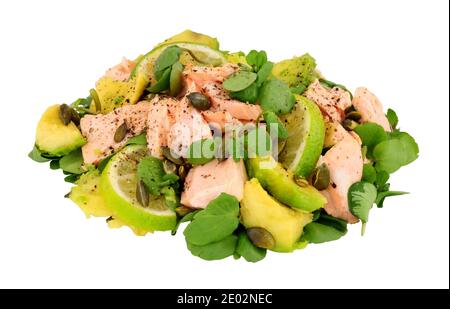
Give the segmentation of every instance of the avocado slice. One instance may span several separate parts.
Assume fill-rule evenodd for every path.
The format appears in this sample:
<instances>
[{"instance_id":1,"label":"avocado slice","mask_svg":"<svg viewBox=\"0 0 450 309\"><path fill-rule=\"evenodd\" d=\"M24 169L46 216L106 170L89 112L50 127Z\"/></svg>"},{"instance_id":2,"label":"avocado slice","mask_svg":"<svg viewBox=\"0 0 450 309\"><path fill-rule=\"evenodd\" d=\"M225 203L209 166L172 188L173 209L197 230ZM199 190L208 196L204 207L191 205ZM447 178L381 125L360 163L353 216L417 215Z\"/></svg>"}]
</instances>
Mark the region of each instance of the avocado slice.
<instances>
[{"instance_id":1,"label":"avocado slice","mask_svg":"<svg viewBox=\"0 0 450 309\"><path fill-rule=\"evenodd\" d=\"M245 183L244 190L244 196L241 202L241 207L240 212L242 224L247 228L258 227L263 228L272 234L275 240L275 247L271 250L279 252L289 252L304 247L305 243L299 241L303 231L303 227L312 221L313 215L310 213L305 213L296 211L279 203L265 191L257 179L253 178Z\"/></svg>"},{"instance_id":2,"label":"avocado slice","mask_svg":"<svg viewBox=\"0 0 450 309\"><path fill-rule=\"evenodd\" d=\"M316 189L310 185L298 186L294 180L292 174L285 170L280 163L276 162L272 157L257 157L255 158L250 158L248 161L249 174L258 179L262 186L273 196L279 201L297 210L307 212L312 212L323 207L326 202L325 197Z\"/></svg>"},{"instance_id":3,"label":"avocado slice","mask_svg":"<svg viewBox=\"0 0 450 309\"><path fill-rule=\"evenodd\" d=\"M60 105L56 104L57 105L50 106L43 114L37 126L36 133L36 147L45 155L51 157L58 157L63 156L84 145L86 141L77 127L72 121L68 125L64 125L59 115Z\"/></svg>"},{"instance_id":4,"label":"avocado slice","mask_svg":"<svg viewBox=\"0 0 450 309\"><path fill-rule=\"evenodd\" d=\"M272 70L272 75L276 78L281 80L288 84L289 87L297 87L301 85L307 88L318 76L316 69L316 63L314 58L308 54L304 54L304 55L281 61L275 64Z\"/></svg>"},{"instance_id":5,"label":"avocado slice","mask_svg":"<svg viewBox=\"0 0 450 309\"><path fill-rule=\"evenodd\" d=\"M187 42L206 45L207 46L213 49L219 50L219 44L218 40L207 35L206 35L189 30L186 30L165 40L156 46L158 46L182 42Z\"/></svg>"}]
</instances>

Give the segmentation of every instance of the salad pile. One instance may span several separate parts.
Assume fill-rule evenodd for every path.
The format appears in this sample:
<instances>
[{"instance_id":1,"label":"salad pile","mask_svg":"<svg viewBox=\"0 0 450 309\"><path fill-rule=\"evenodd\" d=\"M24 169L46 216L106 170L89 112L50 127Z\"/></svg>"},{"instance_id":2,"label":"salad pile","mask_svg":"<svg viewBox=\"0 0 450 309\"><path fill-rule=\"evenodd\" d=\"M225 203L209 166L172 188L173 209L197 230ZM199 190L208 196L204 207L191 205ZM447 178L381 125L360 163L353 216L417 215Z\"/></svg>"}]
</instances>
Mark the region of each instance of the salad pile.
<instances>
[{"instance_id":1,"label":"salad pile","mask_svg":"<svg viewBox=\"0 0 450 309\"><path fill-rule=\"evenodd\" d=\"M306 246L336 240L347 234L347 225L361 222L363 235L373 204L382 209L385 198L406 193L391 190L389 180L391 174L418 158L419 149L412 136L398 128L398 117L391 108L385 114L378 98L366 88L361 87L352 92L344 86L327 80L317 69L315 59L308 54L274 63L268 60L266 52L253 50L248 53L221 51L217 39L187 30L160 43L149 52L133 60L123 59L121 63L106 71L86 98L79 98L72 103L49 106L37 125L35 145L28 157L38 162L49 162L51 170L61 169L65 176L64 180L75 184L66 196L79 206L87 216L105 217L110 228L127 226L137 235L169 230L174 236L183 223L187 249L194 255L206 260L217 260L231 256L253 262L263 260L268 249L277 252L291 252Z\"/></svg>"}]
</instances>

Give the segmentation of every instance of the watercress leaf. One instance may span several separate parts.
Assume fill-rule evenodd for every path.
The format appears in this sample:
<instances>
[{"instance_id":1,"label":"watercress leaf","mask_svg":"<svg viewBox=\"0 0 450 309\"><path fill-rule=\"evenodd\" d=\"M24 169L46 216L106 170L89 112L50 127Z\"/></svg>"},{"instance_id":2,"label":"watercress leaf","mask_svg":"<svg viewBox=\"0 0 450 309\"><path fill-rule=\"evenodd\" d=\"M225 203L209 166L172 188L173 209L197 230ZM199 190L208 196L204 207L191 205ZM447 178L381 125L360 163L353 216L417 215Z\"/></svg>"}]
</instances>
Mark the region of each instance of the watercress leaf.
<instances>
[{"instance_id":1,"label":"watercress leaf","mask_svg":"<svg viewBox=\"0 0 450 309\"><path fill-rule=\"evenodd\" d=\"M263 82L267 80L267 79L270 75L272 71L273 67L274 64L271 62L267 62L262 65L257 74L257 78L256 83L259 87L260 86L264 83Z\"/></svg>"},{"instance_id":2,"label":"watercress leaf","mask_svg":"<svg viewBox=\"0 0 450 309\"><path fill-rule=\"evenodd\" d=\"M329 215L322 211L320 214L319 218L316 220L317 222L325 225L330 226L342 232L347 232L347 223L346 221Z\"/></svg>"},{"instance_id":3,"label":"watercress leaf","mask_svg":"<svg viewBox=\"0 0 450 309\"><path fill-rule=\"evenodd\" d=\"M389 139L391 140L386 140L376 145L373 151L373 157L375 161L375 168L379 171L383 170L389 173L392 173L396 171L405 164L407 158L407 154L403 150L404 147L402 141L398 139Z\"/></svg>"},{"instance_id":4,"label":"watercress leaf","mask_svg":"<svg viewBox=\"0 0 450 309\"><path fill-rule=\"evenodd\" d=\"M243 90L235 92L230 92L229 94L231 98L236 99L242 102L255 103L258 99L259 88L257 84L258 83L252 83L251 85Z\"/></svg>"},{"instance_id":5,"label":"watercress leaf","mask_svg":"<svg viewBox=\"0 0 450 309\"><path fill-rule=\"evenodd\" d=\"M390 176L388 172L381 170L383 171L378 171L376 175L376 179L375 184L379 191L380 191L380 188L386 185L388 180L389 180Z\"/></svg>"},{"instance_id":6,"label":"watercress leaf","mask_svg":"<svg viewBox=\"0 0 450 309\"><path fill-rule=\"evenodd\" d=\"M365 123L357 126L354 130L362 140L362 144L368 147L369 151L376 145L383 141L387 140L388 136L383 127L377 124L373 123Z\"/></svg>"},{"instance_id":7,"label":"watercress leaf","mask_svg":"<svg viewBox=\"0 0 450 309\"><path fill-rule=\"evenodd\" d=\"M172 210L175 210L179 205L180 204L178 196L175 191L173 187L168 186L161 188L161 193L163 194L165 199L165 203L168 208Z\"/></svg>"},{"instance_id":8,"label":"watercress leaf","mask_svg":"<svg viewBox=\"0 0 450 309\"><path fill-rule=\"evenodd\" d=\"M187 241L192 244L201 246L218 241L232 234L239 224L239 219L235 216L228 216L230 215L223 216L213 215L201 212L195 216L193 221L188 225L184 231L184 235Z\"/></svg>"},{"instance_id":9,"label":"watercress leaf","mask_svg":"<svg viewBox=\"0 0 450 309\"><path fill-rule=\"evenodd\" d=\"M295 98L288 86L288 85L280 80L273 79L271 80L265 81L260 90L259 99L261 107L265 111L271 111L277 114L284 114L289 113L292 109L295 103Z\"/></svg>"},{"instance_id":10,"label":"watercress leaf","mask_svg":"<svg viewBox=\"0 0 450 309\"><path fill-rule=\"evenodd\" d=\"M317 244L336 240L340 238L346 234L347 230L343 231L337 229L329 225L323 223L317 222L311 222L304 227L303 233L301 239L303 241L307 241L311 243Z\"/></svg>"},{"instance_id":11,"label":"watercress leaf","mask_svg":"<svg viewBox=\"0 0 450 309\"><path fill-rule=\"evenodd\" d=\"M263 113L263 117L266 123L266 128L270 135L271 130L275 129L277 133L278 138L281 139L286 139L288 136L288 132L286 128L283 123L274 112L270 111L267 111Z\"/></svg>"},{"instance_id":12,"label":"watercress leaf","mask_svg":"<svg viewBox=\"0 0 450 309\"><path fill-rule=\"evenodd\" d=\"M389 122L392 128L395 130L397 125L398 125L398 117L395 111L394 110L389 108L386 115Z\"/></svg>"},{"instance_id":13,"label":"watercress leaf","mask_svg":"<svg viewBox=\"0 0 450 309\"><path fill-rule=\"evenodd\" d=\"M131 138L126 142L125 146L128 145L145 145L147 144L146 135L145 133L138 135Z\"/></svg>"},{"instance_id":14,"label":"watercress leaf","mask_svg":"<svg viewBox=\"0 0 450 309\"><path fill-rule=\"evenodd\" d=\"M378 208L382 208L383 207L383 203L386 197L403 195L408 194L409 194L409 192L397 191L386 191L382 192L378 192L377 197L375 202Z\"/></svg>"},{"instance_id":15,"label":"watercress leaf","mask_svg":"<svg viewBox=\"0 0 450 309\"><path fill-rule=\"evenodd\" d=\"M248 262L252 262L254 263L259 261L265 258L266 254L266 249L260 248L255 246L250 240L247 235L245 231L243 231L239 234L237 243L236 252L239 256L241 256Z\"/></svg>"},{"instance_id":16,"label":"watercress leaf","mask_svg":"<svg viewBox=\"0 0 450 309\"><path fill-rule=\"evenodd\" d=\"M110 160L113 156L114 155L109 155L109 156L101 160L98 165L97 168L98 169L101 174L105 168Z\"/></svg>"},{"instance_id":17,"label":"watercress leaf","mask_svg":"<svg viewBox=\"0 0 450 309\"><path fill-rule=\"evenodd\" d=\"M176 235L177 232L179 227L182 223L188 222L193 220L194 216L199 212L200 212L200 210L196 210L190 212L184 216L179 220L174 228L171 232L172 235Z\"/></svg>"},{"instance_id":18,"label":"watercress leaf","mask_svg":"<svg viewBox=\"0 0 450 309\"><path fill-rule=\"evenodd\" d=\"M70 174L64 178L64 181L70 183L74 183L78 180L80 175L76 174Z\"/></svg>"},{"instance_id":19,"label":"watercress leaf","mask_svg":"<svg viewBox=\"0 0 450 309\"><path fill-rule=\"evenodd\" d=\"M397 137L401 142L403 147L402 150L405 154L405 161L403 165L406 165L414 161L418 158L419 150L419 148L417 144L412 136L405 132L399 132L397 136Z\"/></svg>"},{"instance_id":20,"label":"watercress leaf","mask_svg":"<svg viewBox=\"0 0 450 309\"><path fill-rule=\"evenodd\" d=\"M171 67L165 69L161 75L161 76L157 81L156 83L147 88L148 91L152 93L157 93L166 90L170 87L170 79Z\"/></svg>"},{"instance_id":21,"label":"watercress leaf","mask_svg":"<svg viewBox=\"0 0 450 309\"><path fill-rule=\"evenodd\" d=\"M155 73L163 71L170 67L176 62L177 62L181 53L181 49L178 46L174 45L175 46L170 46L163 50L156 60L154 65L154 69Z\"/></svg>"},{"instance_id":22,"label":"watercress leaf","mask_svg":"<svg viewBox=\"0 0 450 309\"><path fill-rule=\"evenodd\" d=\"M241 91L245 89L255 82L258 76L256 73L247 71L239 71L235 73L234 73L227 78L223 83L223 87L227 90L233 92Z\"/></svg>"},{"instance_id":23,"label":"watercress leaf","mask_svg":"<svg viewBox=\"0 0 450 309\"><path fill-rule=\"evenodd\" d=\"M29 158L36 162L42 163L50 161L50 159L42 156L42 154L35 144L32 150L28 155Z\"/></svg>"},{"instance_id":24,"label":"watercress leaf","mask_svg":"<svg viewBox=\"0 0 450 309\"><path fill-rule=\"evenodd\" d=\"M146 157L140 161L137 167L137 174L139 178L144 182L148 189L150 194L155 195L161 195L161 184L164 182L163 177L165 176L165 172L163 166L162 161L157 158L153 157ZM164 185L168 185L165 182Z\"/></svg>"},{"instance_id":25,"label":"watercress leaf","mask_svg":"<svg viewBox=\"0 0 450 309\"><path fill-rule=\"evenodd\" d=\"M373 205L376 199L377 195L377 191L376 187L372 184L367 182L362 181L353 184L349 189L348 194L348 198L349 208L352 214L359 218L364 223L368 222L369 212Z\"/></svg>"},{"instance_id":26,"label":"watercress leaf","mask_svg":"<svg viewBox=\"0 0 450 309\"><path fill-rule=\"evenodd\" d=\"M256 65L257 61L258 53L256 50L252 50L247 54L246 59L247 63L251 66L252 66Z\"/></svg>"},{"instance_id":27,"label":"watercress leaf","mask_svg":"<svg viewBox=\"0 0 450 309\"><path fill-rule=\"evenodd\" d=\"M226 193L221 193L220 195L209 203L206 209L196 216L200 216L202 212L203 213L209 215L213 215L220 216L222 215L236 217L239 215L239 202L235 196L230 195Z\"/></svg>"},{"instance_id":28,"label":"watercress leaf","mask_svg":"<svg viewBox=\"0 0 450 309\"><path fill-rule=\"evenodd\" d=\"M377 178L377 173L375 169L372 164L368 163L363 165L363 173L362 180L367 182L374 183L376 182Z\"/></svg>"},{"instance_id":29,"label":"watercress leaf","mask_svg":"<svg viewBox=\"0 0 450 309\"><path fill-rule=\"evenodd\" d=\"M61 158L59 161L60 168L64 171L74 174L81 174L85 171L82 169L83 161L84 163L81 148L78 148Z\"/></svg>"},{"instance_id":30,"label":"watercress leaf","mask_svg":"<svg viewBox=\"0 0 450 309\"><path fill-rule=\"evenodd\" d=\"M237 235L230 235L222 240L202 246L195 245L187 242L187 246L189 250L193 255L201 258L205 260L219 260L233 255L235 251L237 240Z\"/></svg>"},{"instance_id":31,"label":"watercress leaf","mask_svg":"<svg viewBox=\"0 0 450 309\"><path fill-rule=\"evenodd\" d=\"M60 167L59 160L51 160L49 166L50 164L50 169L55 170L60 169Z\"/></svg>"}]
</instances>

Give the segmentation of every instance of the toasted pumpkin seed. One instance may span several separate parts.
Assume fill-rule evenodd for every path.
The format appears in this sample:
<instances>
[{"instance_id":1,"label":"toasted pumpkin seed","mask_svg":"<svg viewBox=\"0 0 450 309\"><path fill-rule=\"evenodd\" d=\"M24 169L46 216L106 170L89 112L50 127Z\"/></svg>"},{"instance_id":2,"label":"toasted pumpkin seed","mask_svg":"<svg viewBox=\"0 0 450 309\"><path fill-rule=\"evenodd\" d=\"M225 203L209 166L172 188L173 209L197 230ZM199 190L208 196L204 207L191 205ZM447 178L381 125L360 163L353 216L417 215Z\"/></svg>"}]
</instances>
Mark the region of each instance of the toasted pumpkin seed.
<instances>
[{"instance_id":1,"label":"toasted pumpkin seed","mask_svg":"<svg viewBox=\"0 0 450 309\"><path fill-rule=\"evenodd\" d=\"M319 190L325 190L330 184L330 175L328 167L325 163L322 163L322 164L314 169L311 175L311 182L314 187Z\"/></svg>"},{"instance_id":2,"label":"toasted pumpkin seed","mask_svg":"<svg viewBox=\"0 0 450 309\"><path fill-rule=\"evenodd\" d=\"M144 182L141 180L139 180L137 184L136 193L136 198L142 207L148 207L149 203L149 193Z\"/></svg>"},{"instance_id":3,"label":"toasted pumpkin seed","mask_svg":"<svg viewBox=\"0 0 450 309\"><path fill-rule=\"evenodd\" d=\"M117 143L121 142L125 137L127 133L128 129L126 122L123 122L116 130L115 134L114 135L114 141Z\"/></svg>"},{"instance_id":4,"label":"toasted pumpkin seed","mask_svg":"<svg viewBox=\"0 0 450 309\"><path fill-rule=\"evenodd\" d=\"M176 208L175 211L178 215L178 216L182 217L189 213L193 211L194 209L184 206L180 206Z\"/></svg>"},{"instance_id":5,"label":"toasted pumpkin seed","mask_svg":"<svg viewBox=\"0 0 450 309\"><path fill-rule=\"evenodd\" d=\"M350 131L355 129L359 124L355 121L350 119L345 119L343 122L343 127L348 130L350 130Z\"/></svg>"},{"instance_id":6,"label":"toasted pumpkin seed","mask_svg":"<svg viewBox=\"0 0 450 309\"><path fill-rule=\"evenodd\" d=\"M70 107L66 104L61 104L60 107L59 112L59 116L64 125L66 126L71 122L72 118L72 112Z\"/></svg>"},{"instance_id":7,"label":"toasted pumpkin seed","mask_svg":"<svg viewBox=\"0 0 450 309\"><path fill-rule=\"evenodd\" d=\"M80 123L80 117L78 113L75 109L71 108L70 107L71 111L71 120L74 124L78 126Z\"/></svg>"},{"instance_id":8,"label":"toasted pumpkin seed","mask_svg":"<svg viewBox=\"0 0 450 309\"><path fill-rule=\"evenodd\" d=\"M164 157L168 160L178 165L180 165L184 163L183 159L181 157L177 157L173 156L171 151L169 147L161 147L161 150Z\"/></svg>"},{"instance_id":9,"label":"toasted pumpkin seed","mask_svg":"<svg viewBox=\"0 0 450 309\"><path fill-rule=\"evenodd\" d=\"M164 160L163 163L163 167L166 174L175 173L177 172L177 166L172 162L168 160Z\"/></svg>"},{"instance_id":10,"label":"toasted pumpkin seed","mask_svg":"<svg viewBox=\"0 0 450 309\"><path fill-rule=\"evenodd\" d=\"M360 113L356 111L352 111L350 112L345 115L346 119L350 119L355 121L359 121L361 118L361 113Z\"/></svg>"},{"instance_id":11,"label":"toasted pumpkin seed","mask_svg":"<svg viewBox=\"0 0 450 309\"><path fill-rule=\"evenodd\" d=\"M211 105L208 98L206 96L199 92L193 92L189 94L188 93L187 98L192 106L199 110L205 110L209 109Z\"/></svg>"},{"instance_id":12,"label":"toasted pumpkin seed","mask_svg":"<svg viewBox=\"0 0 450 309\"><path fill-rule=\"evenodd\" d=\"M253 227L246 230L247 234L249 238L255 246L262 248L268 249L272 249L275 245L275 240L273 236L270 232L263 228L259 227Z\"/></svg>"},{"instance_id":13,"label":"toasted pumpkin seed","mask_svg":"<svg viewBox=\"0 0 450 309\"><path fill-rule=\"evenodd\" d=\"M182 181L184 181L189 171L190 167L187 165L181 165L180 167L179 165L178 171L178 175Z\"/></svg>"},{"instance_id":14,"label":"toasted pumpkin seed","mask_svg":"<svg viewBox=\"0 0 450 309\"><path fill-rule=\"evenodd\" d=\"M102 109L101 104L97 91L94 89L90 89L90 91L89 91L93 101L94 101L96 111L99 112L101 112Z\"/></svg>"}]
</instances>

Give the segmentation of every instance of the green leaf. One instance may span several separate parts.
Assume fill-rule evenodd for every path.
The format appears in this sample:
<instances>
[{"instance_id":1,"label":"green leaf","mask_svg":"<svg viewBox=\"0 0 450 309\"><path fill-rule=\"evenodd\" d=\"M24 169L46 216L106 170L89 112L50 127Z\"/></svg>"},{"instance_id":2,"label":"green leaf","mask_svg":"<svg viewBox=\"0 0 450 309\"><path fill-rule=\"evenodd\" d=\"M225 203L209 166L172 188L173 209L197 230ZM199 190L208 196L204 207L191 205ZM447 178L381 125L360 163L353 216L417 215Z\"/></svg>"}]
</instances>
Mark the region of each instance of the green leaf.
<instances>
[{"instance_id":1,"label":"green leaf","mask_svg":"<svg viewBox=\"0 0 450 309\"><path fill-rule=\"evenodd\" d=\"M97 168L101 174L103 171L106 167L108 163L113 156L114 155L109 155L109 156L101 160L98 165Z\"/></svg>"},{"instance_id":2,"label":"green leaf","mask_svg":"<svg viewBox=\"0 0 450 309\"><path fill-rule=\"evenodd\" d=\"M241 91L245 89L255 82L258 76L258 75L252 72L247 71L243 71L241 70L229 76L223 83L223 85L224 89L229 90L227 91L234 92Z\"/></svg>"},{"instance_id":3,"label":"green leaf","mask_svg":"<svg viewBox=\"0 0 450 309\"><path fill-rule=\"evenodd\" d=\"M409 194L409 192L397 191L386 191L382 192L378 192L377 197L375 202L378 208L382 208L383 206L384 201L386 197L403 195L408 194Z\"/></svg>"},{"instance_id":4,"label":"green leaf","mask_svg":"<svg viewBox=\"0 0 450 309\"><path fill-rule=\"evenodd\" d=\"M76 174L70 174L64 178L64 181L70 183L74 183L78 180L80 175Z\"/></svg>"},{"instance_id":5,"label":"green leaf","mask_svg":"<svg viewBox=\"0 0 450 309\"><path fill-rule=\"evenodd\" d=\"M195 215L194 219L186 228L184 232L187 242L195 245L202 246L222 239L233 233L239 224L239 202L235 197L222 192L218 197L209 203L206 209Z\"/></svg>"},{"instance_id":6,"label":"green leaf","mask_svg":"<svg viewBox=\"0 0 450 309\"><path fill-rule=\"evenodd\" d=\"M192 244L202 246L214 242L218 241L232 234L239 224L239 218L227 215L208 215L200 213L196 215L194 219L186 228L184 232L184 237L185 235L187 241Z\"/></svg>"},{"instance_id":7,"label":"green leaf","mask_svg":"<svg viewBox=\"0 0 450 309\"><path fill-rule=\"evenodd\" d=\"M395 111L389 108L386 115L389 122L392 128L395 130L397 125L398 125L398 117Z\"/></svg>"},{"instance_id":8,"label":"green leaf","mask_svg":"<svg viewBox=\"0 0 450 309\"><path fill-rule=\"evenodd\" d=\"M369 213L376 199L377 195L377 191L376 187L372 184L367 182L362 181L353 184L349 189L348 196L349 208L352 214L359 218L364 223L368 222Z\"/></svg>"},{"instance_id":9,"label":"green leaf","mask_svg":"<svg viewBox=\"0 0 450 309\"><path fill-rule=\"evenodd\" d=\"M294 87L291 87L290 89L293 94L302 94L306 91L307 87L305 85L301 84L298 85Z\"/></svg>"},{"instance_id":10,"label":"green leaf","mask_svg":"<svg viewBox=\"0 0 450 309\"><path fill-rule=\"evenodd\" d=\"M174 188L170 186L166 186L161 189L161 192L164 196L166 205L169 209L174 210L180 205L180 202L177 193L176 193Z\"/></svg>"},{"instance_id":11,"label":"green leaf","mask_svg":"<svg viewBox=\"0 0 450 309\"><path fill-rule=\"evenodd\" d=\"M388 136L383 127L377 124L373 123L365 123L357 126L354 130L362 140L362 144L368 147L369 152L378 144L383 141L387 140Z\"/></svg>"},{"instance_id":12,"label":"green leaf","mask_svg":"<svg viewBox=\"0 0 450 309\"><path fill-rule=\"evenodd\" d=\"M42 154L35 144L32 150L28 155L29 158L36 162L42 163L50 161L50 159L42 156Z\"/></svg>"},{"instance_id":13,"label":"green leaf","mask_svg":"<svg viewBox=\"0 0 450 309\"><path fill-rule=\"evenodd\" d=\"M417 144L412 136L405 132L399 132L396 138L400 140L403 146L402 150L405 154L405 162L402 164L405 165L409 164L414 161L418 158L419 151L419 148Z\"/></svg>"},{"instance_id":14,"label":"green leaf","mask_svg":"<svg viewBox=\"0 0 450 309\"><path fill-rule=\"evenodd\" d=\"M193 255L201 258L205 260L219 260L233 255L235 251L237 240L237 235L230 235L222 240L202 246L195 245L187 242L187 246L189 250Z\"/></svg>"},{"instance_id":15,"label":"green leaf","mask_svg":"<svg viewBox=\"0 0 450 309\"><path fill-rule=\"evenodd\" d=\"M60 168L59 159L55 160L51 160L49 166L50 164L50 169L55 170L61 169Z\"/></svg>"},{"instance_id":16,"label":"green leaf","mask_svg":"<svg viewBox=\"0 0 450 309\"><path fill-rule=\"evenodd\" d=\"M193 165L202 165L207 163L214 159L215 149L216 147L214 139L204 139L198 140L193 142L189 147L186 156L186 161Z\"/></svg>"},{"instance_id":17,"label":"green leaf","mask_svg":"<svg viewBox=\"0 0 450 309\"><path fill-rule=\"evenodd\" d=\"M273 67L274 64L271 62L265 62L259 70L257 74L257 78L256 83L258 86L261 86L267 79L271 74Z\"/></svg>"},{"instance_id":18,"label":"green leaf","mask_svg":"<svg viewBox=\"0 0 450 309\"><path fill-rule=\"evenodd\" d=\"M61 158L59 161L60 168L64 171L74 174L81 174L85 171L82 169L83 161L84 163L81 148L78 148Z\"/></svg>"},{"instance_id":19,"label":"green leaf","mask_svg":"<svg viewBox=\"0 0 450 309\"><path fill-rule=\"evenodd\" d=\"M171 67L165 69L161 75L161 76L154 85L152 85L146 89L150 92L155 93L157 93L166 90L170 87L170 83Z\"/></svg>"},{"instance_id":20,"label":"green leaf","mask_svg":"<svg viewBox=\"0 0 450 309\"><path fill-rule=\"evenodd\" d=\"M388 180L389 180L390 176L388 172L381 170L383 171L378 171L376 175L376 179L375 184L378 189L379 191L380 189L380 188L386 185Z\"/></svg>"},{"instance_id":21,"label":"green leaf","mask_svg":"<svg viewBox=\"0 0 450 309\"><path fill-rule=\"evenodd\" d=\"M128 145L147 145L146 134L144 133L139 135L138 135L131 138L126 142L125 146Z\"/></svg>"},{"instance_id":22,"label":"green leaf","mask_svg":"<svg viewBox=\"0 0 450 309\"><path fill-rule=\"evenodd\" d=\"M250 240L247 235L245 231L242 231L239 235L236 249L236 253L240 256L241 256L248 262L252 262L254 263L259 261L265 258L266 254L266 250L262 248L256 247Z\"/></svg>"},{"instance_id":23,"label":"green leaf","mask_svg":"<svg viewBox=\"0 0 450 309\"><path fill-rule=\"evenodd\" d=\"M277 114L284 114L289 113L292 109L295 103L295 97L291 92L287 84L281 81L282 80L273 79L272 80L266 81L261 88L259 96L260 105L264 111L271 111Z\"/></svg>"},{"instance_id":24,"label":"green leaf","mask_svg":"<svg viewBox=\"0 0 450 309\"><path fill-rule=\"evenodd\" d=\"M92 98L90 95L85 98L80 98L75 101L71 104L71 107L78 113L80 117L82 117L86 114L89 114L93 112L90 109L91 104L92 100Z\"/></svg>"},{"instance_id":25,"label":"green leaf","mask_svg":"<svg viewBox=\"0 0 450 309\"><path fill-rule=\"evenodd\" d=\"M402 142L398 139L391 139L380 143L374 148L373 155L375 162L375 168L379 171L383 170L389 173L393 173L403 166L406 161L406 153L401 150L403 150L403 146Z\"/></svg>"},{"instance_id":26,"label":"green leaf","mask_svg":"<svg viewBox=\"0 0 450 309\"><path fill-rule=\"evenodd\" d=\"M156 60L154 66L155 78L159 79L156 75L157 72L161 72L167 69L172 66L175 62L177 62L181 53L181 49L178 46L174 45L175 46L170 46L163 50Z\"/></svg>"},{"instance_id":27,"label":"green leaf","mask_svg":"<svg viewBox=\"0 0 450 309\"><path fill-rule=\"evenodd\" d=\"M236 99L242 102L254 103L258 100L259 90L257 83L252 83L250 86L245 89L241 91L235 92L230 92L229 94L231 98Z\"/></svg>"},{"instance_id":28,"label":"green leaf","mask_svg":"<svg viewBox=\"0 0 450 309\"><path fill-rule=\"evenodd\" d=\"M330 216L322 212L318 214L318 218L314 221L305 226L301 239L302 241L306 241L310 243L318 244L339 239L347 233L347 222L343 220Z\"/></svg>"},{"instance_id":29,"label":"green leaf","mask_svg":"<svg viewBox=\"0 0 450 309\"><path fill-rule=\"evenodd\" d=\"M153 157L146 157L140 161L137 167L137 174L139 178L144 182L148 189L150 194L155 195L160 195L163 187L172 185L178 180L178 176L171 174L166 174L161 160L157 158Z\"/></svg>"},{"instance_id":30,"label":"green leaf","mask_svg":"<svg viewBox=\"0 0 450 309\"><path fill-rule=\"evenodd\" d=\"M274 112L270 111L267 111L263 113L263 117L266 123L266 128L270 135L271 129L276 129L277 131L277 135L279 139L286 139L288 136L288 132L286 128L283 123Z\"/></svg>"},{"instance_id":31,"label":"green leaf","mask_svg":"<svg viewBox=\"0 0 450 309\"><path fill-rule=\"evenodd\" d=\"M176 234L179 227L182 223L188 222L192 221L196 214L202 210L196 210L188 213L179 220L178 221L175 227L171 232L172 235L174 235Z\"/></svg>"},{"instance_id":32,"label":"green leaf","mask_svg":"<svg viewBox=\"0 0 450 309\"><path fill-rule=\"evenodd\" d=\"M368 163L363 165L363 173L362 180L371 183L375 183L377 179L377 173L375 169L372 164Z\"/></svg>"},{"instance_id":33,"label":"green leaf","mask_svg":"<svg viewBox=\"0 0 450 309\"><path fill-rule=\"evenodd\" d=\"M172 68L170 76L170 89L169 94L172 96L177 96L180 92L182 88L182 79L183 65L178 61L172 65Z\"/></svg>"},{"instance_id":34,"label":"green leaf","mask_svg":"<svg viewBox=\"0 0 450 309\"><path fill-rule=\"evenodd\" d=\"M262 66L267 62L267 55L265 51L261 51L251 50L247 56L246 55L246 60L248 64L254 68L255 72L259 71Z\"/></svg>"}]
</instances>

